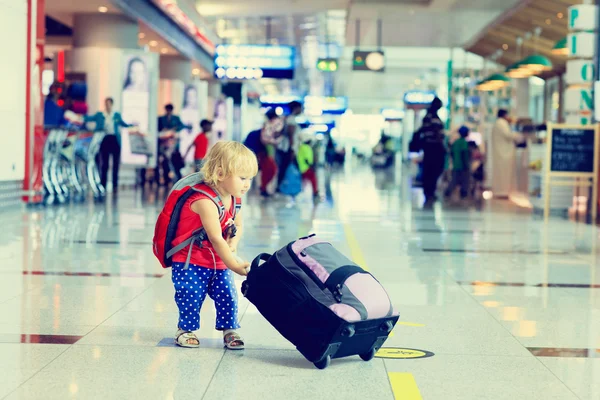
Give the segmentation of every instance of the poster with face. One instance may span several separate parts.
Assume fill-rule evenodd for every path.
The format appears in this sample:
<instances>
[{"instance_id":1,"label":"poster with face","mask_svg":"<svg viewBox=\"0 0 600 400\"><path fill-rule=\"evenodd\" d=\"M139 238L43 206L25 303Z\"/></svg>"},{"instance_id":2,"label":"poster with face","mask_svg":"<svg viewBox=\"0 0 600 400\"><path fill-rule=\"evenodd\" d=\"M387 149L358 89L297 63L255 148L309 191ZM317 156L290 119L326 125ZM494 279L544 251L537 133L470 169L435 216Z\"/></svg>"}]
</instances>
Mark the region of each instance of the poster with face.
<instances>
[{"instance_id":1,"label":"poster with face","mask_svg":"<svg viewBox=\"0 0 600 400\"><path fill-rule=\"evenodd\" d=\"M194 84L187 84L184 89L182 108L180 116L183 124L186 125L192 126L192 130L185 129L180 132L180 151L183 156L194 140L196 136L200 131L200 104L198 87ZM194 163L194 154L192 150L185 159L186 163Z\"/></svg>"},{"instance_id":2,"label":"poster with face","mask_svg":"<svg viewBox=\"0 0 600 400\"><path fill-rule=\"evenodd\" d=\"M123 61L123 78L121 110L122 118L126 123L134 125L134 127L121 129L121 160L123 164L132 165L144 165L148 164L151 145L155 139L149 135L150 86L150 70L152 62L148 56L135 54L125 54Z\"/></svg>"}]
</instances>

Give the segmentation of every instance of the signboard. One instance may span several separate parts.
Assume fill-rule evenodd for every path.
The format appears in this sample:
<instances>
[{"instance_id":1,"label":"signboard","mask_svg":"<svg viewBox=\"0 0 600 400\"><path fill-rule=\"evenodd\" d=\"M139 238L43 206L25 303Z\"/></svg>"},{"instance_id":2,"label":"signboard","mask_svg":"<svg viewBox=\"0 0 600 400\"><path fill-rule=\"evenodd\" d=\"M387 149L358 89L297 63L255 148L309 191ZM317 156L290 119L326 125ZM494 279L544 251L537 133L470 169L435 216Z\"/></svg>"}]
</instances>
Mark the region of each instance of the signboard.
<instances>
[{"instance_id":1,"label":"signboard","mask_svg":"<svg viewBox=\"0 0 600 400\"><path fill-rule=\"evenodd\" d=\"M381 113L384 117L386 121L399 121L404 119L405 115L405 111L402 109L383 108L382 110L381 108Z\"/></svg>"},{"instance_id":2,"label":"signboard","mask_svg":"<svg viewBox=\"0 0 600 400\"><path fill-rule=\"evenodd\" d=\"M595 127L591 126L584 128L566 128L554 127L551 135L550 172L557 172L594 173L595 139Z\"/></svg>"},{"instance_id":3,"label":"signboard","mask_svg":"<svg viewBox=\"0 0 600 400\"><path fill-rule=\"evenodd\" d=\"M433 91L409 91L404 94L404 102L406 106L428 106L432 103L436 96L436 93Z\"/></svg>"},{"instance_id":4,"label":"signboard","mask_svg":"<svg viewBox=\"0 0 600 400\"><path fill-rule=\"evenodd\" d=\"M360 51L356 50L358 51L354 51L353 60L353 71L362 71L385 72L385 56L383 51Z\"/></svg>"},{"instance_id":5,"label":"signboard","mask_svg":"<svg viewBox=\"0 0 600 400\"><path fill-rule=\"evenodd\" d=\"M123 120L137 128L125 128L121 129L121 162L125 165L147 165L149 158L149 154L145 154L141 151L137 151L138 144L146 143L151 143L155 141L154 135L150 135L149 128L150 93L150 70L153 64L149 56L136 53L132 54L125 54L123 60L123 82L121 100L121 107Z\"/></svg>"},{"instance_id":6,"label":"signboard","mask_svg":"<svg viewBox=\"0 0 600 400\"><path fill-rule=\"evenodd\" d=\"M215 60L215 68L214 75L219 79L233 79L244 80L265 78L280 79L293 79L295 67L295 48L291 46L246 45L245 45L220 45L216 47Z\"/></svg>"},{"instance_id":7,"label":"signboard","mask_svg":"<svg viewBox=\"0 0 600 400\"><path fill-rule=\"evenodd\" d=\"M321 71L328 72L333 72L337 71L339 66L338 64L338 60L337 59L329 58L320 58L317 62L317 69Z\"/></svg>"},{"instance_id":8,"label":"signboard","mask_svg":"<svg viewBox=\"0 0 600 400\"><path fill-rule=\"evenodd\" d=\"M348 97L334 97L312 96L306 96L304 99L304 112L306 115L317 116L325 114L344 114L348 107Z\"/></svg>"},{"instance_id":9,"label":"signboard","mask_svg":"<svg viewBox=\"0 0 600 400\"><path fill-rule=\"evenodd\" d=\"M547 156L545 166L545 174L544 197L545 201L544 218L548 219L550 208L550 186L576 186L591 187L592 207L591 215L593 223L596 221L597 207L598 156L599 125L568 125L548 124Z\"/></svg>"}]
</instances>

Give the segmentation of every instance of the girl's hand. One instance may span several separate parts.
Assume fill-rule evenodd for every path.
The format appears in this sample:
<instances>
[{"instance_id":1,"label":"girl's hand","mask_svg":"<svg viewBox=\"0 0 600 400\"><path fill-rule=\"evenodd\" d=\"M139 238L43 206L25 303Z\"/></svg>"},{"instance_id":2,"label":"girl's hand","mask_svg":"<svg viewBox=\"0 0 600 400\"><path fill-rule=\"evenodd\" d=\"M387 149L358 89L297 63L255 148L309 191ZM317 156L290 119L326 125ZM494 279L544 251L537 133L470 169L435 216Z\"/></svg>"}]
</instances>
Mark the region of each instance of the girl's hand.
<instances>
[{"instance_id":1,"label":"girl's hand","mask_svg":"<svg viewBox=\"0 0 600 400\"><path fill-rule=\"evenodd\" d=\"M248 272L248 268L250 267L250 263L244 261L240 258L236 256L237 265L229 269L241 276L247 276Z\"/></svg>"}]
</instances>

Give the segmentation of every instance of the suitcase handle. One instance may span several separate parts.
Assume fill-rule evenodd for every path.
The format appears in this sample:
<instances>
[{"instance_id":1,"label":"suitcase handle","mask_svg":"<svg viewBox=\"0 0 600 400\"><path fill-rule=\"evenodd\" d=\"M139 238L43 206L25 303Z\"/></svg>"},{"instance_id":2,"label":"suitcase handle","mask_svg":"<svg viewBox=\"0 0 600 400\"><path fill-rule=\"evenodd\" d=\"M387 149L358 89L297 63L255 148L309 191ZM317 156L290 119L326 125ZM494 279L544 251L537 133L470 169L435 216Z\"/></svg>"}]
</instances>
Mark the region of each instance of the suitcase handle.
<instances>
[{"instance_id":1,"label":"suitcase handle","mask_svg":"<svg viewBox=\"0 0 600 400\"><path fill-rule=\"evenodd\" d=\"M261 261L267 261L270 259L271 255L272 254L265 253L261 253L254 259L251 265L251 270L258 268Z\"/></svg>"}]
</instances>

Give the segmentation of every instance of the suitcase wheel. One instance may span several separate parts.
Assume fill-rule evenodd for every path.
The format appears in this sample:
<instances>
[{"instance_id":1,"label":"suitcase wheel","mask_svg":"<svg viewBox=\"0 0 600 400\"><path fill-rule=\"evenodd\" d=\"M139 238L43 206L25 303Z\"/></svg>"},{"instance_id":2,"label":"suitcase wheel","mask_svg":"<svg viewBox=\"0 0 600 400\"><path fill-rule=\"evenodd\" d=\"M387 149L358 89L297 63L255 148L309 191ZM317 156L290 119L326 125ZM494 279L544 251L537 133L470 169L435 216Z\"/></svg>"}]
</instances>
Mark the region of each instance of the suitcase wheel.
<instances>
[{"instance_id":1,"label":"suitcase wheel","mask_svg":"<svg viewBox=\"0 0 600 400\"><path fill-rule=\"evenodd\" d=\"M394 325L391 321L387 321L379 327L382 332L388 333L392 331L394 327Z\"/></svg>"},{"instance_id":2,"label":"suitcase wheel","mask_svg":"<svg viewBox=\"0 0 600 400\"><path fill-rule=\"evenodd\" d=\"M365 361L369 361L373 359L376 353L376 349L374 348L372 349L366 353L364 353L359 355L361 359Z\"/></svg>"},{"instance_id":3,"label":"suitcase wheel","mask_svg":"<svg viewBox=\"0 0 600 400\"><path fill-rule=\"evenodd\" d=\"M332 356L328 355L326 357L321 360L314 363L315 367L322 370L326 368L330 365L331 361L331 357Z\"/></svg>"}]
</instances>

